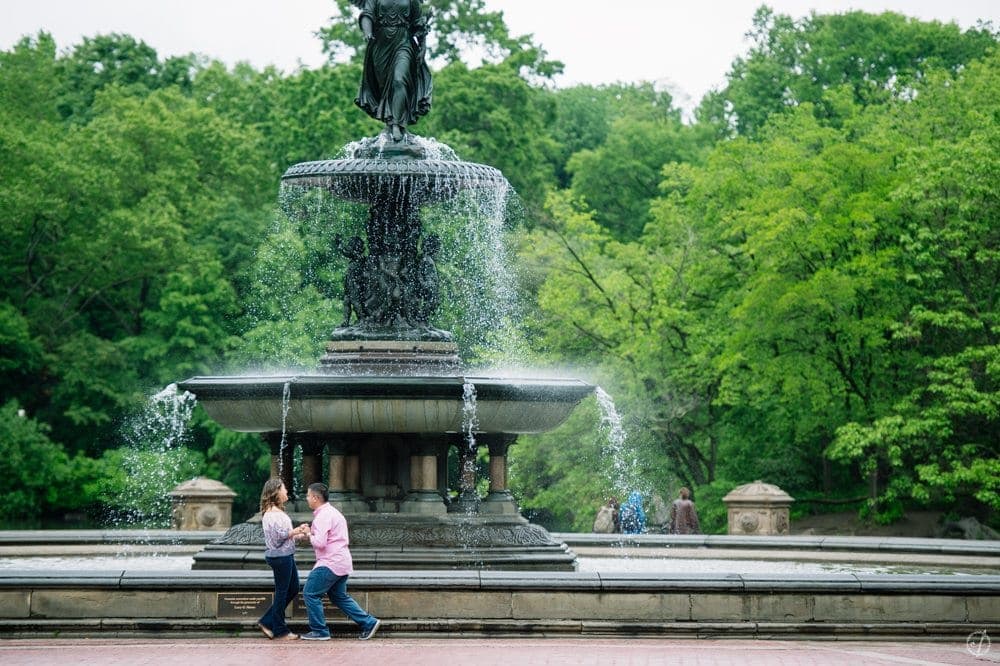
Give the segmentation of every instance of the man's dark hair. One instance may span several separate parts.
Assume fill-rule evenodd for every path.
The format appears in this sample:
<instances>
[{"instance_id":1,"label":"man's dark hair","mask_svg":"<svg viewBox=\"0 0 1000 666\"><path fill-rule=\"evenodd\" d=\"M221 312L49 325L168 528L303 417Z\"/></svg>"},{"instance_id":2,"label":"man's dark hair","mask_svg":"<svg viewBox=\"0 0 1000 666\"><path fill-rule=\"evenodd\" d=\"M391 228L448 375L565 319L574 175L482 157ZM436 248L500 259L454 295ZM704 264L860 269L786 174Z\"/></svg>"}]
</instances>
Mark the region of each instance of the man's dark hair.
<instances>
[{"instance_id":1,"label":"man's dark hair","mask_svg":"<svg viewBox=\"0 0 1000 666\"><path fill-rule=\"evenodd\" d=\"M309 485L307 490L317 495L321 496L324 502L328 502L329 496L328 487L322 483L314 483Z\"/></svg>"}]
</instances>

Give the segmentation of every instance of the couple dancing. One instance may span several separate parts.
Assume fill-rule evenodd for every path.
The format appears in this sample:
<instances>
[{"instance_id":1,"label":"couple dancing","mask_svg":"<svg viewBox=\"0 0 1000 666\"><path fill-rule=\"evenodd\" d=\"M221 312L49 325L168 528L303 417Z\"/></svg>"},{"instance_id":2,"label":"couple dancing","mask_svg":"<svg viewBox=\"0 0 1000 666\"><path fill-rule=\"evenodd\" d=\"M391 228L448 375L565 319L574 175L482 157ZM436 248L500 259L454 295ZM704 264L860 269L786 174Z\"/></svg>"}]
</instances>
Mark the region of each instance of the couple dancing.
<instances>
[{"instance_id":1,"label":"couple dancing","mask_svg":"<svg viewBox=\"0 0 1000 666\"><path fill-rule=\"evenodd\" d=\"M307 502L314 515L311 526L305 523L293 528L291 518L282 510L288 499L287 490L280 479L270 479L265 483L261 496L262 525L266 544L265 559L273 571L275 585L273 603L258 623L258 627L271 640L330 640L330 632L325 619L322 603L323 596L328 594L332 603L360 626L362 640L370 639L380 627L380 620L363 610L347 592L348 577L353 571L346 519L337 509L328 503L328 488L320 482L310 485L307 492ZM309 539L315 552L316 562L306 581L303 592L310 632L300 636L290 631L285 620L285 609L299 593L298 574L294 559L295 541Z\"/></svg>"}]
</instances>

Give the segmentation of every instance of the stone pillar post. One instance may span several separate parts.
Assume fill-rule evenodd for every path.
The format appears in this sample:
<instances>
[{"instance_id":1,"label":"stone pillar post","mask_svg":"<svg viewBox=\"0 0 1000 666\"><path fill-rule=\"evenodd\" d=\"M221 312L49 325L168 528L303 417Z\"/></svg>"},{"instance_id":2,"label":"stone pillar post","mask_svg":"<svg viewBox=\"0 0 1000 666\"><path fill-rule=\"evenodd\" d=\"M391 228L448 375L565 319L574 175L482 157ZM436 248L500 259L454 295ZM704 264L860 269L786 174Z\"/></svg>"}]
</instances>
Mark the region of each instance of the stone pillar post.
<instances>
[{"instance_id":1,"label":"stone pillar post","mask_svg":"<svg viewBox=\"0 0 1000 666\"><path fill-rule=\"evenodd\" d=\"M310 484L323 482L322 463L322 455L324 447L323 441L318 436L300 435L294 439L302 448L302 488L307 490Z\"/></svg>"},{"instance_id":2,"label":"stone pillar post","mask_svg":"<svg viewBox=\"0 0 1000 666\"><path fill-rule=\"evenodd\" d=\"M269 447L271 455L271 478L280 478L285 486L290 500L295 500L293 468L293 444L287 437L283 438L281 432L271 432L263 435Z\"/></svg>"},{"instance_id":3,"label":"stone pillar post","mask_svg":"<svg viewBox=\"0 0 1000 666\"><path fill-rule=\"evenodd\" d=\"M440 438L421 437L416 435L409 441L410 455L409 463L410 489L400 507L400 513L415 513L425 515L444 515L447 511L447 507L438 489L438 458L442 448Z\"/></svg>"},{"instance_id":4,"label":"stone pillar post","mask_svg":"<svg viewBox=\"0 0 1000 666\"><path fill-rule=\"evenodd\" d=\"M342 436L328 442L327 447L329 460L328 469L328 485L330 493L330 503L338 508L342 513L364 513L369 512L370 508L361 493L361 481L359 447L359 443L348 437Z\"/></svg>"},{"instance_id":5,"label":"stone pillar post","mask_svg":"<svg viewBox=\"0 0 1000 666\"><path fill-rule=\"evenodd\" d=\"M479 435L479 441L488 447L490 458L489 468L490 480L490 486L489 493L480 508L480 513L488 514L519 515L519 509L508 486L508 449L516 440L516 435L500 434L496 435Z\"/></svg>"},{"instance_id":6,"label":"stone pillar post","mask_svg":"<svg viewBox=\"0 0 1000 666\"><path fill-rule=\"evenodd\" d=\"M231 525L231 507L236 493L220 482L202 477L197 477L175 487L168 495L172 503L172 516L173 528L179 530L227 530Z\"/></svg>"},{"instance_id":7,"label":"stone pillar post","mask_svg":"<svg viewBox=\"0 0 1000 666\"><path fill-rule=\"evenodd\" d=\"M728 510L728 533L732 535L764 535L769 536L786 535L790 532L789 508L794 499L778 487L758 481L738 487L722 498Z\"/></svg>"}]
</instances>

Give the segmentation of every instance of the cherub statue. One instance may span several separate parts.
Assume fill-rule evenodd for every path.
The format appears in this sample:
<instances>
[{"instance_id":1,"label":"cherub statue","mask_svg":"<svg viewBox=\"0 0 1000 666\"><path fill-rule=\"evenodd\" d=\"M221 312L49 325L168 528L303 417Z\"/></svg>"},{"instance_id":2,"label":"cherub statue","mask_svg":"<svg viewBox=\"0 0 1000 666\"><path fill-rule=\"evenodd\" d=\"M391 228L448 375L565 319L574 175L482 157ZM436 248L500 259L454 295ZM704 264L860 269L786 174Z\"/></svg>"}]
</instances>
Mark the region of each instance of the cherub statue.
<instances>
[{"instance_id":1,"label":"cherub statue","mask_svg":"<svg viewBox=\"0 0 1000 666\"><path fill-rule=\"evenodd\" d=\"M365 318L366 285L368 278L368 260L364 253L364 241L358 236L353 236L345 246L339 233L334 240L334 246L339 253L350 261L344 275L343 286L343 300L344 318L340 327L350 326L352 311L360 324Z\"/></svg>"},{"instance_id":2,"label":"cherub statue","mask_svg":"<svg viewBox=\"0 0 1000 666\"><path fill-rule=\"evenodd\" d=\"M437 234L430 234L424 240L422 246L422 254L416 272L416 297L415 302L416 308L416 322L421 325L427 326L431 317L436 311L440 303L440 293L439 276L437 271L435 259L441 248L441 240Z\"/></svg>"},{"instance_id":3,"label":"cherub statue","mask_svg":"<svg viewBox=\"0 0 1000 666\"><path fill-rule=\"evenodd\" d=\"M432 94L432 80L430 71L426 64L426 39L429 23L428 17L421 12L422 0L350 0L360 9L359 24L367 43L362 81L355 103L373 118L385 123L388 132L394 142L402 141L408 127L429 111Z\"/></svg>"}]
</instances>

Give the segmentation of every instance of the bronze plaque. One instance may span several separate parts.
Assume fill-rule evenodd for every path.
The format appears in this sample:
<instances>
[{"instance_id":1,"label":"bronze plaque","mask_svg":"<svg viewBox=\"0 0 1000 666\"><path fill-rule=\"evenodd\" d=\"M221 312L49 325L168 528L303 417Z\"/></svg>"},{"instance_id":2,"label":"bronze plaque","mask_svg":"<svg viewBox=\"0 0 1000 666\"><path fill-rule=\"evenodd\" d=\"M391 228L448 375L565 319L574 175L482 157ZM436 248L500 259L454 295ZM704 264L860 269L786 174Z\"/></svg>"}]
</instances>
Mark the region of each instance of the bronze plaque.
<instances>
[{"instance_id":1,"label":"bronze plaque","mask_svg":"<svg viewBox=\"0 0 1000 666\"><path fill-rule=\"evenodd\" d=\"M251 617L260 617L272 604L273 592L259 593L217 593L217 618L236 619Z\"/></svg>"}]
</instances>

